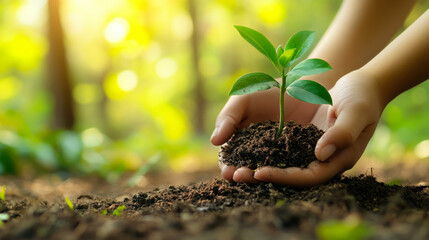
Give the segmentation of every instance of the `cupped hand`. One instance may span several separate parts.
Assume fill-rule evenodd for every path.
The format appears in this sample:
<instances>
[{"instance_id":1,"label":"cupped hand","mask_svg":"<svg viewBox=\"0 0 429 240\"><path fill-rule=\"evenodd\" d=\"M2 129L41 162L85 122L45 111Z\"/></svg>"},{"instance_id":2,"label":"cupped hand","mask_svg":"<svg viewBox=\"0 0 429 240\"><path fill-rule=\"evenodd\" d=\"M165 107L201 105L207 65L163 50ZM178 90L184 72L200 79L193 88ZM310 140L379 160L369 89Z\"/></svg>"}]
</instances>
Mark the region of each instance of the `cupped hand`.
<instances>
[{"instance_id":1,"label":"cupped hand","mask_svg":"<svg viewBox=\"0 0 429 240\"><path fill-rule=\"evenodd\" d=\"M248 95L232 96L228 101L218 116L216 122L216 126L211 138L211 142L215 145L223 145L232 136L236 129L246 127L252 123L267 121L278 121L279 117L279 89L275 88L269 90L257 92ZM293 121L304 124L310 122L314 116L319 106L303 102L285 95L285 117L286 121ZM219 164L223 178L229 181L252 183L258 182L253 177L254 171L245 167L238 168L234 166L226 165L219 161ZM222 158L222 151L219 157Z\"/></svg>"},{"instance_id":2,"label":"cupped hand","mask_svg":"<svg viewBox=\"0 0 429 240\"><path fill-rule=\"evenodd\" d=\"M253 176L254 181L260 181L269 182L286 185L301 186L307 186L320 184L329 180L336 175L353 167L363 153L367 145L375 130L380 117L385 106L384 102L380 95L374 80L363 72L356 71L346 75L337 82L330 92L333 99L333 106L324 105L320 107L312 120L313 124L326 131L324 135L320 138L316 146L315 155L319 161L314 161L306 168L284 168L264 167L257 169Z\"/></svg>"}]
</instances>

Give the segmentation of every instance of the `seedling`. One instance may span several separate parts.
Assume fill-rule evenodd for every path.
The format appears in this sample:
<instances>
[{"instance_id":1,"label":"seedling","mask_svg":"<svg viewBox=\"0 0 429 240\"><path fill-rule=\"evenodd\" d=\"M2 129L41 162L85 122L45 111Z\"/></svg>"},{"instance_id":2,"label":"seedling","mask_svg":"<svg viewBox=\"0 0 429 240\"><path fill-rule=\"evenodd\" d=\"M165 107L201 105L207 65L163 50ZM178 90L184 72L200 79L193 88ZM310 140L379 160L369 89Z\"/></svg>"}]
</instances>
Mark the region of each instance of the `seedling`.
<instances>
[{"instance_id":1,"label":"seedling","mask_svg":"<svg viewBox=\"0 0 429 240\"><path fill-rule=\"evenodd\" d=\"M71 211L74 211L74 207L72 202L69 198L65 197L66 204Z\"/></svg>"},{"instance_id":2,"label":"seedling","mask_svg":"<svg viewBox=\"0 0 429 240\"><path fill-rule=\"evenodd\" d=\"M3 201L5 201L5 193L6 187L4 186L2 186L2 188L0 192L0 199Z\"/></svg>"},{"instance_id":3,"label":"seedling","mask_svg":"<svg viewBox=\"0 0 429 240\"><path fill-rule=\"evenodd\" d=\"M3 225L3 221L8 221L9 219L9 215L4 213L1 213L0 216L0 227L4 226Z\"/></svg>"},{"instance_id":4,"label":"seedling","mask_svg":"<svg viewBox=\"0 0 429 240\"><path fill-rule=\"evenodd\" d=\"M246 74L237 79L228 95L243 95L276 87L280 88L280 114L279 127L277 132L277 136L281 135L284 124L284 96L286 92L291 96L295 98L309 103L320 104L328 104L332 105L332 100L328 91L321 85L315 81L307 80L297 80L301 77L325 72L332 69L328 63L321 59L307 59L298 63L297 61L309 48L314 40L315 31L302 31L295 34L289 39L284 48L280 44L276 51L272 44L264 35L257 31L247 27L241 26L234 26L243 38L269 59L281 76L281 83L277 82L274 78L265 73L258 72Z\"/></svg>"},{"instance_id":5,"label":"seedling","mask_svg":"<svg viewBox=\"0 0 429 240\"><path fill-rule=\"evenodd\" d=\"M122 206L118 206L112 213L112 216L119 216L123 214L121 213L125 210L125 206L124 205L120 205Z\"/></svg>"},{"instance_id":6,"label":"seedling","mask_svg":"<svg viewBox=\"0 0 429 240\"><path fill-rule=\"evenodd\" d=\"M328 220L323 222L318 225L316 229L316 233L319 239L324 240L338 240L342 239L355 240L361 240L369 238L373 234L373 230L370 225L357 219L352 218L348 218L342 221L338 220Z\"/></svg>"}]
</instances>

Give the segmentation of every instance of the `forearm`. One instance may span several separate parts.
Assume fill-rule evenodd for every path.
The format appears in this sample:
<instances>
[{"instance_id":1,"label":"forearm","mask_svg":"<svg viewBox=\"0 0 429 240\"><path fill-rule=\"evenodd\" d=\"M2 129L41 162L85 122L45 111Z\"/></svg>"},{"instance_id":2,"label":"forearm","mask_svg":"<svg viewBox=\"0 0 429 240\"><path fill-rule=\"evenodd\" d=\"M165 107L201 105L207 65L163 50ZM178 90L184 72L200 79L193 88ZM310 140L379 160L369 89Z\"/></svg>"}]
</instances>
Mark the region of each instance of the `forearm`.
<instances>
[{"instance_id":1,"label":"forearm","mask_svg":"<svg viewBox=\"0 0 429 240\"><path fill-rule=\"evenodd\" d=\"M429 9L423 15L373 59L364 66L361 70L367 74L371 75L376 82L376 86L380 94L382 103L386 104L401 93L429 78Z\"/></svg>"},{"instance_id":2,"label":"forearm","mask_svg":"<svg viewBox=\"0 0 429 240\"><path fill-rule=\"evenodd\" d=\"M415 2L415 0L344 0L344 1L336 17L323 37L310 56L310 58L320 58L325 60L334 68L331 71L306 78L319 82L327 88L331 88L339 78L348 73L361 67L381 51L386 46L393 36L400 28Z\"/></svg>"}]
</instances>

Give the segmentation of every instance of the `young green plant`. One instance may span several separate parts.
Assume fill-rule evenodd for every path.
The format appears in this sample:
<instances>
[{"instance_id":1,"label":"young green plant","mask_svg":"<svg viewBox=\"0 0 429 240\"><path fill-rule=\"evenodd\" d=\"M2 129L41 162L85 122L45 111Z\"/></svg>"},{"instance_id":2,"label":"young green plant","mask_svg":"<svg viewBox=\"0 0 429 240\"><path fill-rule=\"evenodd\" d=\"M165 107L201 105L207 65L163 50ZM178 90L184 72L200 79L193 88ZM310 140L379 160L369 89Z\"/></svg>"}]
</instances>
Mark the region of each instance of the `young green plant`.
<instances>
[{"instance_id":1,"label":"young green plant","mask_svg":"<svg viewBox=\"0 0 429 240\"><path fill-rule=\"evenodd\" d=\"M6 186L2 186L0 192L0 199L3 201L5 201L5 194Z\"/></svg>"},{"instance_id":2,"label":"young green plant","mask_svg":"<svg viewBox=\"0 0 429 240\"><path fill-rule=\"evenodd\" d=\"M65 197L66 204L71 211L73 212L74 211L74 207L72 202L69 198Z\"/></svg>"},{"instance_id":3,"label":"young green plant","mask_svg":"<svg viewBox=\"0 0 429 240\"><path fill-rule=\"evenodd\" d=\"M281 83L277 82L274 78L265 73L257 72L246 74L237 79L228 95L242 95L265 90L275 87L280 88L280 112L279 127L277 132L277 136L281 135L284 124L284 115L285 110L284 101L284 96L286 92L291 96L295 98L309 103L320 104L328 104L332 105L332 100L328 91L321 85L315 81L307 80L299 80L301 77L325 72L332 69L328 63L321 59L307 59L298 63L297 61L310 47L314 40L315 32L311 31L302 31L295 34L289 39L284 48L280 44L276 50L272 44L264 35L257 31L247 27L241 26L235 26L242 37L260 52L268 58L281 76Z\"/></svg>"}]
</instances>

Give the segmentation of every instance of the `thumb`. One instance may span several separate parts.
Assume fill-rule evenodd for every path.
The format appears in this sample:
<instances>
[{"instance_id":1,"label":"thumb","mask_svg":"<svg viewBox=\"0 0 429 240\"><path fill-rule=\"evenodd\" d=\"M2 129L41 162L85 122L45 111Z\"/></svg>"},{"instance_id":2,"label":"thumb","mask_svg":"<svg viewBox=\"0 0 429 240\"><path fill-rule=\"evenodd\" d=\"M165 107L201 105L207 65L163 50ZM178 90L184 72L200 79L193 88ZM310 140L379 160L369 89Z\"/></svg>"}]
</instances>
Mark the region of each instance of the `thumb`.
<instances>
[{"instance_id":1,"label":"thumb","mask_svg":"<svg viewBox=\"0 0 429 240\"><path fill-rule=\"evenodd\" d=\"M245 104L247 100L245 100L244 96L234 96L230 98L230 99L219 114L216 120L216 125L210 140L212 144L217 146L221 145L227 141L232 135L237 127L243 119L246 107Z\"/></svg>"},{"instance_id":2,"label":"thumb","mask_svg":"<svg viewBox=\"0 0 429 240\"><path fill-rule=\"evenodd\" d=\"M336 151L346 148L354 144L358 138L367 126L371 124L369 114L363 109L359 109L359 107L349 107L342 110L338 115L335 121L333 126L328 129L322 137L318 140L315 150L315 155L320 161L324 161L331 157Z\"/></svg>"}]
</instances>

